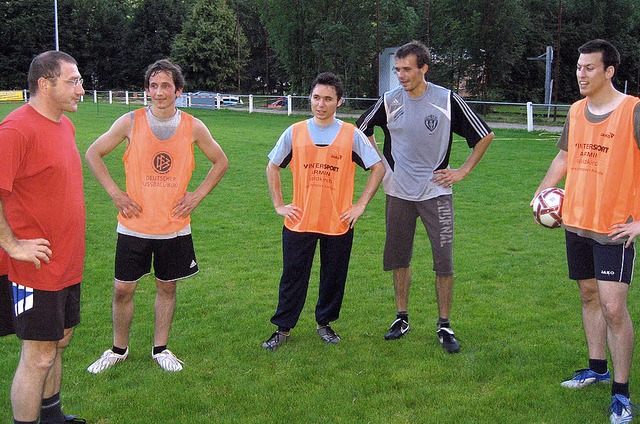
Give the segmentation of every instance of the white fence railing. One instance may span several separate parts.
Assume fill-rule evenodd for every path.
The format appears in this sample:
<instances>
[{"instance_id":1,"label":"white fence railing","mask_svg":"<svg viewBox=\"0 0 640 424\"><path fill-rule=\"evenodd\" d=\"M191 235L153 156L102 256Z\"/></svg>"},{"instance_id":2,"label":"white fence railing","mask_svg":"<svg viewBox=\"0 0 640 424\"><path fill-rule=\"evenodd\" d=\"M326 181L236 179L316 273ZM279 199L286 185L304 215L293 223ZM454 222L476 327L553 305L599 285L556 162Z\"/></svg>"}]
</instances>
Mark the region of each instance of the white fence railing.
<instances>
[{"instance_id":1,"label":"white fence railing","mask_svg":"<svg viewBox=\"0 0 640 424\"><path fill-rule=\"evenodd\" d=\"M179 97L177 103L178 107L188 107L212 109L219 109L231 108L235 110L246 110L250 113L260 112L285 113L290 116L295 113L308 114L310 109L309 97L305 96L252 95L254 94L243 95L208 92L188 92ZM511 121L516 121L515 125L526 128L530 132L534 130L534 118L547 122L539 125L545 126L552 122L551 126L562 126L564 122L564 117L570 106L565 104L540 104L531 102L523 103L495 102L486 102L470 100L466 102L471 105L474 110L489 121L493 118L511 115ZM149 105L150 99L146 92L111 90L107 91L87 90L81 101L84 102L88 100L94 103L122 104L131 105ZM338 110L341 116L357 117L378 99L372 98L354 98L344 97L342 107ZM23 102L28 100L28 90L23 90ZM560 114L559 121L554 120Z\"/></svg>"}]
</instances>

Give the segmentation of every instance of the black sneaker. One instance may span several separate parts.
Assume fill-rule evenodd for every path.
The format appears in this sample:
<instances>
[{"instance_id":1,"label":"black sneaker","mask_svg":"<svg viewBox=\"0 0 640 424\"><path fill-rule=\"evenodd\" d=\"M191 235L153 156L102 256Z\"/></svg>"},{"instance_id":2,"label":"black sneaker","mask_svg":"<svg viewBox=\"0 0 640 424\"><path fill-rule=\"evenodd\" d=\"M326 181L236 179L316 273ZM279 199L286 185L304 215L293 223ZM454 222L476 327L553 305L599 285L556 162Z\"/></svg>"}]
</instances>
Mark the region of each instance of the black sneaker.
<instances>
[{"instance_id":1,"label":"black sneaker","mask_svg":"<svg viewBox=\"0 0 640 424\"><path fill-rule=\"evenodd\" d=\"M328 325L317 329L318 334L324 342L330 344L334 344L339 343L341 339L337 333Z\"/></svg>"},{"instance_id":2,"label":"black sneaker","mask_svg":"<svg viewBox=\"0 0 640 424\"><path fill-rule=\"evenodd\" d=\"M454 332L450 327L442 327L438 324L437 335L439 340L445 350L450 353L456 353L460 351L460 346L458 342L455 337Z\"/></svg>"},{"instance_id":3,"label":"black sneaker","mask_svg":"<svg viewBox=\"0 0 640 424\"><path fill-rule=\"evenodd\" d=\"M397 318L390 327L390 331L384 336L385 340L393 340L401 338L406 333L410 330L409 322L401 318Z\"/></svg>"},{"instance_id":4,"label":"black sneaker","mask_svg":"<svg viewBox=\"0 0 640 424\"><path fill-rule=\"evenodd\" d=\"M74 423L79 424L88 422L84 419L76 417L78 416L72 415L65 415L64 417L65 421L63 422L68 423Z\"/></svg>"},{"instance_id":5,"label":"black sneaker","mask_svg":"<svg viewBox=\"0 0 640 424\"><path fill-rule=\"evenodd\" d=\"M262 347L267 350L275 350L281 345L287 341L290 337L290 335L287 335L279 331L277 331L272 334L270 338L262 344Z\"/></svg>"}]
</instances>

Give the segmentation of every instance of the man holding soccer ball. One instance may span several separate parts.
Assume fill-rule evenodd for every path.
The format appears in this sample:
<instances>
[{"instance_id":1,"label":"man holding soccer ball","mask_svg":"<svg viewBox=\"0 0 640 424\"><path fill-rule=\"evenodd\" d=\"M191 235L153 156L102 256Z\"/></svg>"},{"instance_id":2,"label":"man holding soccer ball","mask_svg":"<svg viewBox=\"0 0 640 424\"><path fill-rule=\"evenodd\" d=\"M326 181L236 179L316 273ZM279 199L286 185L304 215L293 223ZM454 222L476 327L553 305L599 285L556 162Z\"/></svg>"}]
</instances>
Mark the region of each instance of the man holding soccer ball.
<instances>
[{"instance_id":1,"label":"man holding soccer ball","mask_svg":"<svg viewBox=\"0 0 640 424\"><path fill-rule=\"evenodd\" d=\"M578 370L572 378L562 383L564 387L579 389L594 383L611 381L607 363L607 343L611 354L614 370L611 404L609 411L611 423L626 423L632 420L632 405L629 400L629 381L634 339L634 331L627 307L627 295L632 276L635 253L634 241L640 231L640 100L622 93L613 86L612 80L621 58L615 47L605 40L592 40L580 47L576 73L580 92L585 98L572 105L560 139L557 144L560 150L552 162L534 197L543 190L556 185L566 176L562 219L566 232L566 243L569 277L578 282L582 304L582 314L589 355L589 368Z\"/></svg>"}]
</instances>

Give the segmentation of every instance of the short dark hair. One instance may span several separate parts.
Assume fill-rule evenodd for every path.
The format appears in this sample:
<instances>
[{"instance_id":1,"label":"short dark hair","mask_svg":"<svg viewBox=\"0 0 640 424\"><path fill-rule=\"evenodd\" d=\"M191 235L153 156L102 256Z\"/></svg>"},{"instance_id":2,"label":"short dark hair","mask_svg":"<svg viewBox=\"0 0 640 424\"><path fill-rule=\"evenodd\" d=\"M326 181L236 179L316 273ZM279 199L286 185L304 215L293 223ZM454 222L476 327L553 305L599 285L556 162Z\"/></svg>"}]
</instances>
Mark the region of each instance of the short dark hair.
<instances>
[{"instance_id":1,"label":"short dark hair","mask_svg":"<svg viewBox=\"0 0 640 424\"><path fill-rule=\"evenodd\" d=\"M38 94L38 80L43 77L53 79L61 76L61 63L70 63L77 66L76 60L68 54L60 51L51 50L39 54L33 59L30 65L28 73L28 84L30 95L32 96Z\"/></svg>"},{"instance_id":2,"label":"short dark hair","mask_svg":"<svg viewBox=\"0 0 640 424\"><path fill-rule=\"evenodd\" d=\"M178 65L167 59L160 59L152 64L148 67L145 73L144 85L145 89L149 88L149 82L151 77L161 72L165 72L169 73L172 77L173 82L177 90L181 90L184 88L185 80L181 69Z\"/></svg>"},{"instance_id":3,"label":"short dark hair","mask_svg":"<svg viewBox=\"0 0 640 424\"><path fill-rule=\"evenodd\" d=\"M340 78L336 75L332 73L328 72L323 72L318 75L314 80L311 86L311 94L317 85L322 85L333 86L336 92L337 98L338 100L342 98L344 91L343 83Z\"/></svg>"},{"instance_id":4,"label":"short dark hair","mask_svg":"<svg viewBox=\"0 0 640 424\"><path fill-rule=\"evenodd\" d=\"M604 64L605 70L612 65L616 71L621 61L619 51L611 43L603 39L595 39L590 41L589 41L578 48L578 52L581 54L588 54L600 52L602 53L602 60Z\"/></svg>"},{"instance_id":5,"label":"short dark hair","mask_svg":"<svg viewBox=\"0 0 640 424\"><path fill-rule=\"evenodd\" d=\"M410 55L415 55L417 60L417 65L420 69L425 65L429 65L430 61L430 52L426 45L419 41L415 40L405 44L398 49L395 53L394 57L397 59L403 59Z\"/></svg>"}]
</instances>

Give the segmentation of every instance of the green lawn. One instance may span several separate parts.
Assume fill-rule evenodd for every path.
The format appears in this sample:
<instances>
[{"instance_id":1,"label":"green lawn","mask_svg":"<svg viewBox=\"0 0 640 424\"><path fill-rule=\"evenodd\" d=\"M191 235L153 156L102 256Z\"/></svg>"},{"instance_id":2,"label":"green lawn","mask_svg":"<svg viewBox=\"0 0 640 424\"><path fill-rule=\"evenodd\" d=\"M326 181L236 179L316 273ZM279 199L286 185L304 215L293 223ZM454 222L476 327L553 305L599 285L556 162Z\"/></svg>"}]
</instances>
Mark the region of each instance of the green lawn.
<instances>
[{"instance_id":1,"label":"green lawn","mask_svg":"<svg viewBox=\"0 0 640 424\"><path fill-rule=\"evenodd\" d=\"M314 271L306 307L290 341L274 353L262 350L261 343L275 330L268 320L275 310L281 266L281 218L273 211L264 175L268 153L283 130L301 117L228 111L192 110L210 129L229 157L231 167L221 183L193 214L193 232L201 273L179 284L178 305L169 346L186 364L183 373L164 373L150 358L153 336L154 283L149 277L138 285L129 360L100 375L89 374L85 368L112 344L111 307L116 212L109 198L85 167L88 248L82 299L82 321L64 358L63 404L66 412L80 415L92 423L469 423L508 422L529 423L606 422L610 387L605 385L574 392L560 387L559 382L587 364L577 287L566 278L563 232L535 225L528 202L556 152L556 134L496 129L496 139L475 171L455 188L455 240L456 285L452 322L463 348L458 355L446 354L435 337L436 309L430 251L424 230L419 226L415 249L410 307L412 331L399 342L382 340L395 315L391 275L382 271L381 261L384 238L384 197L381 189L357 225L349 278L341 317L333 326L344 340L336 346L324 345L315 333L313 310L317 296L317 265ZM129 107L82 104L74 119L80 154ZM11 336L0 339L0 423L10 422L9 386L19 356L19 341ZM453 146L452 165L459 166L470 151L459 139ZM121 150L107 157L112 174L122 181ZM637 290L631 290L629 301L634 322L640 315ZM199 154L193 181L200 182L208 168ZM638 366L631 373L632 399L637 390ZM359 169L357 194L368 175ZM16 105L0 105L0 116L4 116ZM285 193L290 192L290 178L284 179Z\"/></svg>"}]
</instances>

